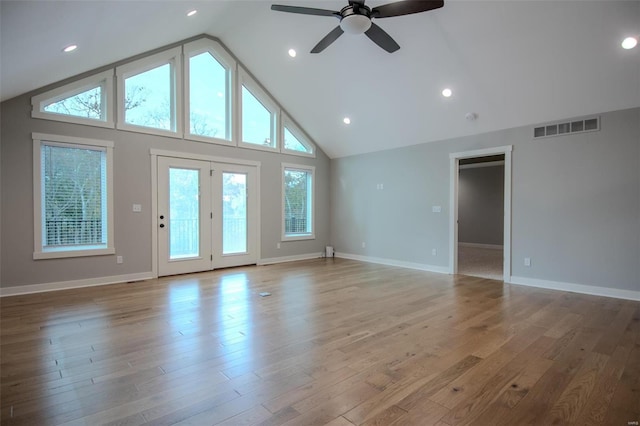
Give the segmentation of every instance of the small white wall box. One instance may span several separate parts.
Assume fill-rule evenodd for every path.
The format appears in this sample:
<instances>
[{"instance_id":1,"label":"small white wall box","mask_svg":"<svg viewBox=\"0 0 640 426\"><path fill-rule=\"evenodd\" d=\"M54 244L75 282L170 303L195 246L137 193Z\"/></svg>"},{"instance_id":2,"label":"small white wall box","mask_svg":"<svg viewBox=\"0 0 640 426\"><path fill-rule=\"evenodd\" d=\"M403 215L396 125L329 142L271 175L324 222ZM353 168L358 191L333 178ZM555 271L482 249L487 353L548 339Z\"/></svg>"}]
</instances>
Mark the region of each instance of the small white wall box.
<instances>
[{"instance_id":1,"label":"small white wall box","mask_svg":"<svg viewBox=\"0 0 640 426\"><path fill-rule=\"evenodd\" d=\"M331 246L326 246L326 252L325 250L326 256L327 258L332 257L334 257L334 248Z\"/></svg>"}]
</instances>

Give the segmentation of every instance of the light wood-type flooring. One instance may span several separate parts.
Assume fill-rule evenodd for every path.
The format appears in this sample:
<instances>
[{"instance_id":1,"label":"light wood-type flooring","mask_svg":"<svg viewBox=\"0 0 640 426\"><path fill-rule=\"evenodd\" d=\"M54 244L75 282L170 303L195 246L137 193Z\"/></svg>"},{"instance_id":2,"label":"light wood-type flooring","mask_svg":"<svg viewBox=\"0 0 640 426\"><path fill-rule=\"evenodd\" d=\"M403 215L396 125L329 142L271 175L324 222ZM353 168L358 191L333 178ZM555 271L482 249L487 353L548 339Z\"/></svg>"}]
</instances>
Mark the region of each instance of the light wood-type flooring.
<instances>
[{"instance_id":1,"label":"light wood-type flooring","mask_svg":"<svg viewBox=\"0 0 640 426\"><path fill-rule=\"evenodd\" d=\"M626 426L640 420L640 302L505 285L501 282L472 277L444 275L341 259L321 259L260 267L246 267L123 284L1 298L1 425L322 425L513 425L594 424ZM271 296L261 297L259 292L271 292Z\"/></svg>"}]
</instances>

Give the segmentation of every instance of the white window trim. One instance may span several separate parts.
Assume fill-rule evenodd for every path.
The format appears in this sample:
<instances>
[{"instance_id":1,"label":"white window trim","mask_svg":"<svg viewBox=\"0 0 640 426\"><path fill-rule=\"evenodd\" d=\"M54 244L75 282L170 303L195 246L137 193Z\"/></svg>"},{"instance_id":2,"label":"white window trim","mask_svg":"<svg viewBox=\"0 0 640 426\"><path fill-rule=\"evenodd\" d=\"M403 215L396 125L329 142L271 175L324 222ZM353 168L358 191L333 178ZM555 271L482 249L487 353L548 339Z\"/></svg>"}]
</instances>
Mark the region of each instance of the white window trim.
<instances>
[{"instance_id":1,"label":"white window trim","mask_svg":"<svg viewBox=\"0 0 640 426\"><path fill-rule=\"evenodd\" d=\"M279 152L280 141L279 108L276 103L244 69L239 66L238 71L237 98L237 119L238 127L237 131L238 137L238 146L247 148L272 152ZM242 87L245 86L251 93L271 114L271 136L275 141L274 146L272 147L246 142L243 140L242 127Z\"/></svg>"},{"instance_id":2,"label":"white window trim","mask_svg":"<svg viewBox=\"0 0 640 426\"><path fill-rule=\"evenodd\" d=\"M183 86L182 71L182 46L179 46L126 64L116 68L117 88L117 108L118 114L117 129L163 136L178 137L183 137L183 116L177 112L183 111L182 104L182 90ZM135 125L125 122L124 100L125 98L125 80L130 77L140 74L161 66L166 64L171 64L171 90L173 98L173 102L171 105L171 117L174 130L167 130L144 126Z\"/></svg>"},{"instance_id":3,"label":"white window trim","mask_svg":"<svg viewBox=\"0 0 640 426\"><path fill-rule=\"evenodd\" d=\"M284 111L281 111L281 123L279 126L280 135L279 139L281 142L281 152L286 154L316 158L316 151L315 144L311 142L309 137L302 131ZM304 146L311 150L310 153L293 150L285 148L284 140L284 136L285 126L293 136Z\"/></svg>"},{"instance_id":4,"label":"white window trim","mask_svg":"<svg viewBox=\"0 0 640 426\"><path fill-rule=\"evenodd\" d=\"M114 70L111 69L106 71L72 82L32 97L32 117L35 118L59 121L77 124L84 124L102 127L115 128L114 117L113 86ZM44 103L53 103L79 94L96 87L102 87L102 103L105 110L105 120L75 116L44 111Z\"/></svg>"},{"instance_id":5,"label":"white window trim","mask_svg":"<svg viewBox=\"0 0 640 426\"><path fill-rule=\"evenodd\" d=\"M114 145L112 141L83 138L37 133L33 133L33 156L34 190L33 194L34 200L34 248L33 259L43 259L77 257L115 254L114 235L113 182L113 153ZM89 248L92 246L85 246L81 249L67 248L43 249L42 238L42 214L43 208L42 204L41 169L41 146L45 143L51 145L68 146L72 147L74 145L98 147L106 150L107 224L107 244L94 246L97 248Z\"/></svg>"},{"instance_id":6,"label":"white window trim","mask_svg":"<svg viewBox=\"0 0 640 426\"><path fill-rule=\"evenodd\" d=\"M236 130L234 125L236 113L234 107L236 104L236 62L232 56L218 43L209 39L200 39L184 45L184 139L218 144L236 146ZM209 53L222 65L228 70L228 79L226 83L227 89L229 96L226 101L226 110L227 124L230 134L230 139L208 137L190 133L191 128L190 119L190 58L206 52Z\"/></svg>"},{"instance_id":7,"label":"white window trim","mask_svg":"<svg viewBox=\"0 0 640 426\"><path fill-rule=\"evenodd\" d=\"M311 240L315 239L315 228L316 194L316 189L315 166L286 163L282 163L281 170L281 190L282 194L281 199L281 241L290 241ZM311 174L311 233L306 233L287 235L285 231L285 170L294 170L307 172Z\"/></svg>"}]
</instances>

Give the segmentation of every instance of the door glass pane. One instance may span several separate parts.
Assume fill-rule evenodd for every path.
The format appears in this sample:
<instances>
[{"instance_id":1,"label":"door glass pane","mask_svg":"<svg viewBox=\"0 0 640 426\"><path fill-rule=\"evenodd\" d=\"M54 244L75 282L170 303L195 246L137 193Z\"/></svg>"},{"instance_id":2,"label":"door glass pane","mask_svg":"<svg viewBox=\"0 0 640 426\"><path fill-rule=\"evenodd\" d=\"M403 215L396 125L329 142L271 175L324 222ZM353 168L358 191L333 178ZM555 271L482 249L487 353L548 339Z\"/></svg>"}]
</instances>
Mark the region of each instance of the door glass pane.
<instances>
[{"instance_id":1,"label":"door glass pane","mask_svg":"<svg viewBox=\"0 0 640 426\"><path fill-rule=\"evenodd\" d=\"M223 254L247 253L247 175L242 173L223 173L223 198L222 202L223 226Z\"/></svg>"},{"instance_id":2,"label":"door glass pane","mask_svg":"<svg viewBox=\"0 0 640 426\"><path fill-rule=\"evenodd\" d=\"M199 191L199 170L169 168L169 204L170 208L169 225L169 259L175 259L199 257L199 212L200 208Z\"/></svg>"}]
</instances>

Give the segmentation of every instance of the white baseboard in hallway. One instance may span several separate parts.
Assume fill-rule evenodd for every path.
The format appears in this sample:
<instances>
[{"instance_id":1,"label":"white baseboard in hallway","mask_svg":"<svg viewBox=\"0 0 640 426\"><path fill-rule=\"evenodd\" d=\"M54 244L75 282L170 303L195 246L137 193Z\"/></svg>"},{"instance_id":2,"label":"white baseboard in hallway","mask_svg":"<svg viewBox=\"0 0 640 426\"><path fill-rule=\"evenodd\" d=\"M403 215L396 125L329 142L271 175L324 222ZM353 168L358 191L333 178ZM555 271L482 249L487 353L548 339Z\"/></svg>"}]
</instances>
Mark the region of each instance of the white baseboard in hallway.
<instances>
[{"instance_id":1,"label":"white baseboard in hallway","mask_svg":"<svg viewBox=\"0 0 640 426\"><path fill-rule=\"evenodd\" d=\"M353 260L357 260L371 263L375 263L390 266L394 266L431 272L449 274L449 268L446 266L441 266L426 264L389 259L345 253L340 253L336 252L335 257Z\"/></svg>"},{"instance_id":2,"label":"white baseboard in hallway","mask_svg":"<svg viewBox=\"0 0 640 426\"><path fill-rule=\"evenodd\" d=\"M604 287L570 283L545 280L525 277L512 276L510 280L510 284L527 286L555 290L571 292L591 295L638 301L640 301L640 291L609 288Z\"/></svg>"}]
</instances>

